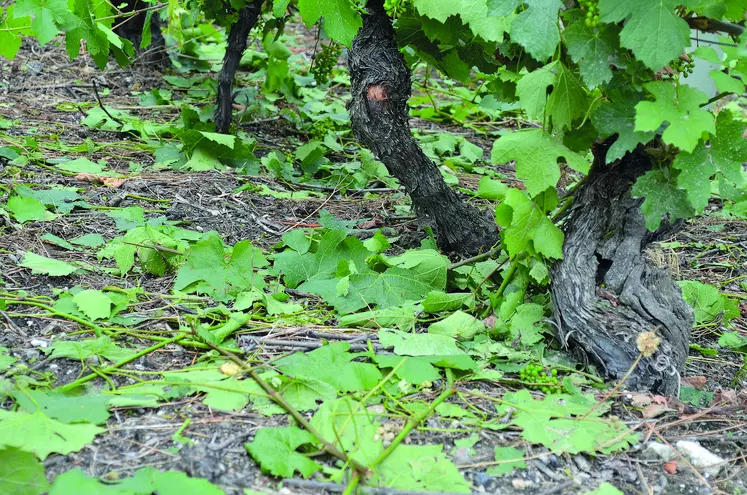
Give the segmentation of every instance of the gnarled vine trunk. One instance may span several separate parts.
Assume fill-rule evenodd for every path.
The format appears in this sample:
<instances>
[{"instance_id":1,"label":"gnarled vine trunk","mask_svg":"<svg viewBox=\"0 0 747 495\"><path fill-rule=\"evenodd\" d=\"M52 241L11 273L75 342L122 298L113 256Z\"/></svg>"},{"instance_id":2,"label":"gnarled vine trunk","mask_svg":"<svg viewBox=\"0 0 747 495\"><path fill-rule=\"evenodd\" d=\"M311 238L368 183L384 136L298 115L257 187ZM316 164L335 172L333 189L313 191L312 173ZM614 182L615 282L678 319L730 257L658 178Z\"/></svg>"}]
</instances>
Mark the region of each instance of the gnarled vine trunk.
<instances>
[{"instance_id":1,"label":"gnarled vine trunk","mask_svg":"<svg viewBox=\"0 0 747 495\"><path fill-rule=\"evenodd\" d=\"M115 21L115 34L132 42L137 54L136 65L147 64L155 65L160 68L166 65L168 61L165 46L165 41L161 32L161 21L158 11L153 11L150 22L151 40L150 45L141 50L140 46L147 16L146 12L139 12L133 15L118 17ZM136 0L125 0L122 12L127 13L141 10L154 5Z\"/></svg>"},{"instance_id":2,"label":"gnarled vine trunk","mask_svg":"<svg viewBox=\"0 0 747 495\"><path fill-rule=\"evenodd\" d=\"M600 145L595 151L597 158L585 183L579 189L564 224L565 238L562 260L552 268L552 296L559 340L587 357L612 379L620 379L627 373L639 355L636 340L640 333L655 330L662 340L657 352L649 358L643 358L624 386L636 390L648 390L673 396L679 389L679 374L685 364L693 320L693 311L683 299L680 288L670 279L668 271L652 265L642 252L648 244L673 232L677 227L666 223L654 233L647 230L640 208L642 200L631 197L630 190L636 179L652 168L651 158L641 148L612 164L604 165L605 147Z\"/></svg>"},{"instance_id":3,"label":"gnarled vine trunk","mask_svg":"<svg viewBox=\"0 0 747 495\"><path fill-rule=\"evenodd\" d=\"M445 250L469 254L488 248L498 240L495 222L474 207L465 203L447 186L435 164L425 155L411 135L410 131L407 102L411 91L410 73L394 39L391 21L384 11L382 0L368 1L368 13L363 16L363 26L355 38L348 59L352 98L349 109L353 129L361 143L368 147L387 168L405 187L420 220L435 227L439 244Z\"/></svg>"},{"instance_id":4,"label":"gnarled vine trunk","mask_svg":"<svg viewBox=\"0 0 747 495\"><path fill-rule=\"evenodd\" d=\"M243 54L247 46L247 40L249 33L259 18L264 0L255 0L240 10L238 20L231 26L227 42L227 47L219 77L217 104L214 117L217 132L227 133L231 125L233 106L233 80Z\"/></svg>"}]
</instances>

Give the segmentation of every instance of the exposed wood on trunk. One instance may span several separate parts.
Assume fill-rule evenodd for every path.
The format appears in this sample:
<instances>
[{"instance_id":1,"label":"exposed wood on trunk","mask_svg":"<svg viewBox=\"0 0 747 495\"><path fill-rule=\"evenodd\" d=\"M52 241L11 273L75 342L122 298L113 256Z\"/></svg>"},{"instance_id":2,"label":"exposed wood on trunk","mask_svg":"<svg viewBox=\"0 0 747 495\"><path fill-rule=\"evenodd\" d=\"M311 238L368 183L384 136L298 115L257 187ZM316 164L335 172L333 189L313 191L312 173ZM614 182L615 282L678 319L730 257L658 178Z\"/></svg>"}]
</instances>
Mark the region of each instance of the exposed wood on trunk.
<instances>
[{"instance_id":1,"label":"exposed wood on trunk","mask_svg":"<svg viewBox=\"0 0 747 495\"><path fill-rule=\"evenodd\" d=\"M648 244L674 232L676 226L665 224L656 232L648 232L640 208L642 200L631 198L630 189L636 179L652 168L651 159L640 149L613 164L604 165L605 148L599 147L595 153L598 157L584 185L580 187L564 226L566 236L563 251L564 259L552 268L552 296L560 341L587 357L612 379L622 378L640 354L635 343L640 332L655 330L662 339L659 349L651 358L643 358L633 374L628 378L625 388L645 390L672 395L679 391L679 373L683 368L688 352L690 333L693 323L693 312L683 299L680 288L671 280L668 271L654 266L642 253Z\"/></svg>"},{"instance_id":2,"label":"exposed wood on trunk","mask_svg":"<svg viewBox=\"0 0 747 495\"><path fill-rule=\"evenodd\" d=\"M232 90L234 77L243 54L247 46L247 40L249 33L258 20L264 0L255 0L239 11L239 19L231 26L227 43L227 47L219 77L217 105L214 117L217 132L224 133L228 132L232 120L233 94Z\"/></svg>"},{"instance_id":3,"label":"exposed wood on trunk","mask_svg":"<svg viewBox=\"0 0 747 495\"><path fill-rule=\"evenodd\" d=\"M411 197L414 208L421 222L435 227L439 244L443 250L471 254L487 249L498 240L495 221L474 207L463 202L444 181L438 168L422 151L410 133L407 102L411 91L410 73L394 39L391 21L384 13L382 0L368 2L368 14L364 15L363 26L354 40L348 59L352 97L349 109L353 129L361 143L371 149L376 156L404 186Z\"/></svg>"}]
</instances>

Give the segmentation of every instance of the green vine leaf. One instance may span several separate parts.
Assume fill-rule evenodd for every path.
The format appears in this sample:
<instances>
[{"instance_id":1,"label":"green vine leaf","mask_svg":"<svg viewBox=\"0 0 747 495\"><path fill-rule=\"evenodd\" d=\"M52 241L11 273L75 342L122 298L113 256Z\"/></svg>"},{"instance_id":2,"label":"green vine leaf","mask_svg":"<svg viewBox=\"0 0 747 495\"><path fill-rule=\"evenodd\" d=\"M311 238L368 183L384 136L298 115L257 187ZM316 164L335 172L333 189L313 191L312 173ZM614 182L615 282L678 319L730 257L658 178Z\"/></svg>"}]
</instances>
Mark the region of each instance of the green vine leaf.
<instances>
[{"instance_id":1,"label":"green vine leaf","mask_svg":"<svg viewBox=\"0 0 747 495\"><path fill-rule=\"evenodd\" d=\"M556 259L562 259L562 246L564 238L562 231L552 223L537 205L520 190L512 188L508 192L503 203L496 208L496 217L500 225L504 228L502 236L506 244L506 248L510 256L514 257L523 252L540 253L549 258Z\"/></svg>"},{"instance_id":2,"label":"green vine leaf","mask_svg":"<svg viewBox=\"0 0 747 495\"><path fill-rule=\"evenodd\" d=\"M660 81L645 83L645 88L654 96L655 101L642 101L636 105L635 131L655 131L665 122L669 123L662 135L664 142L678 147L685 152L691 153L705 133L715 134L714 115L700 106L708 101L707 96L699 90L685 85L675 87L672 83Z\"/></svg>"},{"instance_id":3,"label":"green vine leaf","mask_svg":"<svg viewBox=\"0 0 747 495\"><path fill-rule=\"evenodd\" d=\"M504 476L511 473L516 469L527 468L526 463L524 460L524 453L521 451L513 447L495 447L495 460L502 463L488 468L487 473L492 476Z\"/></svg>"},{"instance_id":4,"label":"green vine leaf","mask_svg":"<svg viewBox=\"0 0 747 495\"><path fill-rule=\"evenodd\" d=\"M325 401L311 419L311 423L325 440L333 444L339 449L347 453L350 457L363 464L370 464L384 449L382 441L376 438L379 423L375 421L376 417L369 412L363 405L349 396L337 399Z\"/></svg>"},{"instance_id":5,"label":"green vine leaf","mask_svg":"<svg viewBox=\"0 0 747 495\"><path fill-rule=\"evenodd\" d=\"M63 24L71 20L75 19L70 12L66 0L19 0L16 4L15 17L20 18L27 16L32 16L31 27L33 32L40 44L44 45L53 39L58 33L58 29L56 23Z\"/></svg>"},{"instance_id":6,"label":"green vine leaf","mask_svg":"<svg viewBox=\"0 0 747 495\"><path fill-rule=\"evenodd\" d=\"M274 267L282 274L287 285L294 288L301 282L319 279L327 279L335 273L340 262L353 262L359 269L365 265L365 259L372 254L356 237L348 237L345 230L328 230L321 239L316 250L308 253L308 247L300 248L294 244L290 244L292 247L275 256Z\"/></svg>"},{"instance_id":7,"label":"green vine leaf","mask_svg":"<svg viewBox=\"0 0 747 495\"><path fill-rule=\"evenodd\" d=\"M516 160L516 176L523 180L528 193L533 197L548 189L556 186L560 177L560 169L558 165L558 159L562 157L573 170L586 174L589 169L589 163L580 155L572 151L541 129L532 129L513 132L500 138L494 143L491 156L492 162L496 164L507 163L512 160Z\"/></svg>"},{"instance_id":8,"label":"green vine leaf","mask_svg":"<svg viewBox=\"0 0 747 495\"><path fill-rule=\"evenodd\" d=\"M372 482L379 485L400 490L431 492L472 493L470 486L453 462L446 458L441 445L400 445L392 453L379 467L372 477Z\"/></svg>"},{"instance_id":9,"label":"green vine leaf","mask_svg":"<svg viewBox=\"0 0 747 495\"><path fill-rule=\"evenodd\" d=\"M311 377L334 386L341 393L371 390L381 379L381 372L372 364L352 361L357 356L349 352L350 344L346 342L335 342L307 353L296 353L277 361L277 367L284 374L291 377Z\"/></svg>"},{"instance_id":10,"label":"green vine leaf","mask_svg":"<svg viewBox=\"0 0 747 495\"><path fill-rule=\"evenodd\" d=\"M551 120L553 128L556 131L567 129L571 129L571 122L575 119L583 115L587 107L586 102L586 96L583 88L577 76L571 70L561 63L557 68L557 74L554 83L554 88L548 97L546 111Z\"/></svg>"},{"instance_id":11,"label":"green vine leaf","mask_svg":"<svg viewBox=\"0 0 747 495\"><path fill-rule=\"evenodd\" d=\"M658 229L664 216L668 216L670 223L680 218L689 218L695 213L685 192L677 187L676 180L668 173L668 169L656 169L648 172L637 180L633 187L631 192L634 197L643 197L644 201L641 206L645 219L646 227L651 231Z\"/></svg>"},{"instance_id":12,"label":"green vine leaf","mask_svg":"<svg viewBox=\"0 0 747 495\"><path fill-rule=\"evenodd\" d=\"M254 440L246 445L246 449L259 464L263 472L268 472L274 476L285 477L292 477L296 471L307 478L317 471L321 469L320 465L295 450L302 445L315 443L315 438L310 433L295 426L286 427L264 428L259 430L255 436Z\"/></svg>"},{"instance_id":13,"label":"green vine leaf","mask_svg":"<svg viewBox=\"0 0 747 495\"><path fill-rule=\"evenodd\" d=\"M527 114L529 120L544 122L545 118L545 108L547 101L547 89L554 84L557 74L556 68L559 62L553 61L543 67L530 72L523 76L516 84L516 94Z\"/></svg>"},{"instance_id":14,"label":"green vine leaf","mask_svg":"<svg viewBox=\"0 0 747 495\"><path fill-rule=\"evenodd\" d=\"M689 199L696 211L702 212L711 196L711 180L715 174L719 173L738 188L744 186L744 180L742 163L747 161L747 141L742 137L746 127L744 123L735 119L730 111L721 111L718 116L716 122L716 134L710 141L710 146L706 146L704 142L699 143L692 153L679 153L673 163L673 167L680 170L677 180L677 185L686 191Z\"/></svg>"},{"instance_id":15,"label":"green vine leaf","mask_svg":"<svg viewBox=\"0 0 747 495\"><path fill-rule=\"evenodd\" d=\"M22 39L22 35L28 35L31 30L26 27L31 25L31 18L28 16L17 16L14 11L16 6L13 3L6 8L0 7L0 57L4 57L11 60L15 57L21 45Z\"/></svg>"},{"instance_id":16,"label":"green vine leaf","mask_svg":"<svg viewBox=\"0 0 747 495\"><path fill-rule=\"evenodd\" d=\"M111 310L113 303L111 299L106 294L101 291L92 289L87 289L75 294L72 298L80 311L93 321L97 319L103 319L108 318L111 314Z\"/></svg>"},{"instance_id":17,"label":"green vine leaf","mask_svg":"<svg viewBox=\"0 0 747 495\"><path fill-rule=\"evenodd\" d=\"M511 39L523 46L532 57L539 61L544 61L553 55L560 41L560 34L558 28L558 11L564 6L560 0L525 0L526 9L517 15L512 22L510 31Z\"/></svg>"},{"instance_id":18,"label":"green vine leaf","mask_svg":"<svg viewBox=\"0 0 747 495\"><path fill-rule=\"evenodd\" d=\"M66 276L74 273L77 269L76 267L63 261L41 256L29 251L25 253L23 260L20 266L30 268L33 274L42 274L52 276Z\"/></svg>"},{"instance_id":19,"label":"green vine leaf","mask_svg":"<svg viewBox=\"0 0 747 495\"><path fill-rule=\"evenodd\" d=\"M656 136L654 131L642 132L635 130L635 105L641 101L641 95L637 93L625 92L626 93L613 92L609 97L609 101L603 101L597 105L591 115L592 122L601 137L607 138L617 134L617 138L607 151L606 158L606 164L624 157L626 153L634 150L639 144L651 141Z\"/></svg>"},{"instance_id":20,"label":"green vine leaf","mask_svg":"<svg viewBox=\"0 0 747 495\"><path fill-rule=\"evenodd\" d=\"M44 467L32 453L24 452L15 448L0 449L0 493L11 495L40 495L47 492L49 488L49 484L44 473Z\"/></svg>"},{"instance_id":21,"label":"green vine leaf","mask_svg":"<svg viewBox=\"0 0 747 495\"><path fill-rule=\"evenodd\" d=\"M298 0L298 7L304 21L309 27L323 18L324 32L332 39L348 47L352 46L353 39L362 25L362 17L351 0L328 0L324 1L314 0Z\"/></svg>"},{"instance_id":22,"label":"green vine leaf","mask_svg":"<svg viewBox=\"0 0 747 495\"><path fill-rule=\"evenodd\" d=\"M617 419L603 420L600 415L610 407L606 404L597 407L593 395L567 394L555 394L547 396L541 400L535 400L527 389L507 393L498 409L499 414L504 414L510 409L519 409L512 417L511 424L522 428L522 437L529 442L541 444L557 453L563 452L572 453L586 452L590 453L599 452L608 453L624 449L638 442L638 435ZM590 413L593 407L597 409Z\"/></svg>"},{"instance_id":23,"label":"green vine leaf","mask_svg":"<svg viewBox=\"0 0 747 495\"><path fill-rule=\"evenodd\" d=\"M638 0L600 0L599 7L602 22L613 24L626 20L625 26L620 34L620 42L623 47L631 49L636 57L652 70L657 71L684 52L685 47L690 45L690 29L687 23L675 13L675 8L682 3L678 0L656 0L652 2L646 2Z\"/></svg>"},{"instance_id":24,"label":"green vine leaf","mask_svg":"<svg viewBox=\"0 0 747 495\"><path fill-rule=\"evenodd\" d=\"M573 22L564 30L563 35L568 52L572 60L579 65L580 73L586 85L591 89L607 83L612 79L613 73L611 67L619 62L617 52L619 48L618 33L616 27L609 25L600 25L596 27L590 27L581 22Z\"/></svg>"},{"instance_id":25,"label":"green vine leaf","mask_svg":"<svg viewBox=\"0 0 747 495\"><path fill-rule=\"evenodd\" d=\"M259 249L254 248L249 240L239 242L233 247L230 259L226 260L224 254L224 248L222 240L216 236L211 236L207 239L196 243L186 256L185 264L179 269L174 284L174 291L180 291L197 292L210 295L217 300L225 301L241 292L254 288L261 290L266 286L263 276L257 273L258 269L265 267L268 263Z\"/></svg>"},{"instance_id":26,"label":"green vine leaf","mask_svg":"<svg viewBox=\"0 0 747 495\"><path fill-rule=\"evenodd\" d=\"M0 447L16 447L25 451L35 453L40 460L44 460L51 453L66 454L79 451L87 444L91 443L96 435L107 430L97 426L86 424L80 424L68 425L52 419L45 415L39 410L31 414L23 412L16 412L0 410Z\"/></svg>"},{"instance_id":27,"label":"green vine leaf","mask_svg":"<svg viewBox=\"0 0 747 495\"><path fill-rule=\"evenodd\" d=\"M561 63L557 62L552 62L545 66L527 74L518 82L516 92L527 113L528 118L532 120L544 121L546 116L550 118L554 129L559 130L571 127L571 122L586 111L586 97L583 87L578 78L571 70ZM553 89L548 96L548 89L552 85Z\"/></svg>"}]
</instances>

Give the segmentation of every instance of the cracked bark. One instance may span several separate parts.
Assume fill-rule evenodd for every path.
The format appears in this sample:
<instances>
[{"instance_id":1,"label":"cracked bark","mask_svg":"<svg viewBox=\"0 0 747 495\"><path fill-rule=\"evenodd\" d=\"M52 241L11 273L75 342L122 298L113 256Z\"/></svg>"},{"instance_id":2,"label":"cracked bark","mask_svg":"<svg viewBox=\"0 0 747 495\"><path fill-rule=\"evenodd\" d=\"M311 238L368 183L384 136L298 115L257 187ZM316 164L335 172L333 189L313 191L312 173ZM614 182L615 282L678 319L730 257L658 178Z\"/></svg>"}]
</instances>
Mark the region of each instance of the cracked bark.
<instances>
[{"instance_id":1,"label":"cracked bark","mask_svg":"<svg viewBox=\"0 0 747 495\"><path fill-rule=\"evenodd\" d=\"M657 352L649 358L643 358L625 384L626 388L649 391L674 396L679 390L679 374L682 370L688 353L690 334L694 319L692 310L682 298L681 289L671 280L668 270L656 267L646 258L644 251L647 245L673 233L679 226L665 223L654 233L646 229L640 206L642 200L631 197L630 190L636 179L652 168L651 158L640 148L617 162L605 166L603 159L606 149L602 145L595 150L596 161L584 185L580 187L564 225L565 239L562 260L552 267L551 287L555 318L559 340L580 355L597 365L611 379L621 379L639 355L635 340L641 332L655 330L662 340Z\"/></svg>"},{"instance_id":2,"label":"cracked bark","mask_svg":"<svg viewBox=\"0 0 747 495\"><path fill-rule=\"evenodd\" d=\"M363 26L354 40L348 59L352 98L348 108L353 129L360 142L369 148L375 155L404 186L411 198L414 209L421 223L433 226L440 246L445 251L473 254L490 248L498 239L495 221L474 207L463 202L452 189L447 186L435 164L424 154L410 133L407 102L411 91L410 73L395 42L391 21L384 12L382 0L368 2L368 12L363 17Z\"/></svg>"}]
</instances>

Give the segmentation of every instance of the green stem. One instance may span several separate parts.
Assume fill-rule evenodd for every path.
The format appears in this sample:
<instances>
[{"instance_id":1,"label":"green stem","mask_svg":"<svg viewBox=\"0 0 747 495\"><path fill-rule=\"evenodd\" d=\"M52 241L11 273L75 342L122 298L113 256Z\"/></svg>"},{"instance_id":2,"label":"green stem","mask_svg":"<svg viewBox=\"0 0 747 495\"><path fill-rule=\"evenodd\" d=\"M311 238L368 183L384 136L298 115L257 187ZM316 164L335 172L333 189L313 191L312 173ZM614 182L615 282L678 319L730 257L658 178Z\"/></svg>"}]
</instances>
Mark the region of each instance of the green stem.
<instances>
[{"instance_id":1,"label":"green stem","mask_svg":"<svg viewBox=\"0 0 747 495\"><path fill-rule=\"evenodd\" d=\"M255 368L250 366L234 354L213 344L208 341L204 341L207 345L225 356L240 367L267 393L269 397L291 415L296 422L320 441L327 453L347 463L351 464L357 473L367 475L368 468L339 450L330 442L326 440L322 434L295 408L280 394L271 386L257 374Z\"/></svg>"},{"instance_id":2,"label":"green stem","mask_svg":"<svg viewBox=\"0 0 747 495\"><path fill-rule=\"evenodd\" d=\"M495 293L496 298L501 297L504 292L514 276L518 267L518 263L515 261L511 263L511 264L501 284Z\"/></svg>"},{"instance_id":3,"label":"green stem","mask_svg":"<svg viewBox=\"0 0 747 495\"><path fill-rule=\"evenodd\" d=\"M102 369L97 373L93 373L80 378L66 385L57 388L62 392L66 392L78 387L94 379L99 376L99 373L109 373L118 369L125 365L172 343L176 343L186 337L186 332L169 339L168 339L148 348L144 349L137 353L109 367Z\"/></svg>"},{"instance_id":4,"label":"green stem","mask_svg":"<svg viewBox=\"0 0 747 495\"><path fill-rule=\"evenodd\" d=\"M53 307L34 301L15 299L7 299L4 301L8 304L15 304L32 306L41 308L49 312L51 315L70 320L92 329L97 336L101 336L103 330L100 326L73 315L57 311Z\"/></svg>"},{"instance_id":5,"label":"green stem","mask_svg":"<svg viewBox=\"0 0 747 495\"><path fill-rule=\"evenodd\" d=\"M373 469L386 460L386 459L415 427L419 425L425 418L432 414L435 408L455 393L453 373L450 368L445 369L447 379L447 383L440 395L425 409L409 419L407 423L400 433L396 436L390 445L375 459L369 464L369 469Z\"/></svg>"},{"instance_id":6,"label":"green stem","mask_svg":"<svg viewBox=\"0 0 747 495\"><path fill-rule=\"evenodd\" d=\"M722 282L718 286L723 287L732 283L743 279L747 279L747 275L742 275L735 277Z\"/></svg>"},{"instance_id":7,"label":"green stem","mask_svg":"<svg viewBox=\"0 0 747 495\"><path fill-rule=\"evenodd\" d=\"M169 204L171 201L167 199L158 199L131 193L128 193L124 196L130 198L149 202L160 203L164 203Z\"/></svg>"},{"instance_id":8,"label":"green stem","mask_svg":"<svg viewBox=\"0 0 747 495\"><path fill-rule=\"evenodd\" d=\"M449 266L449 270L453 270L462 266L477 262L483 261L492 257L500 253L500 248L494 248L489 251L475 256L470 258L465 259L455 263Z\"/></svg>"}]
</instances>

